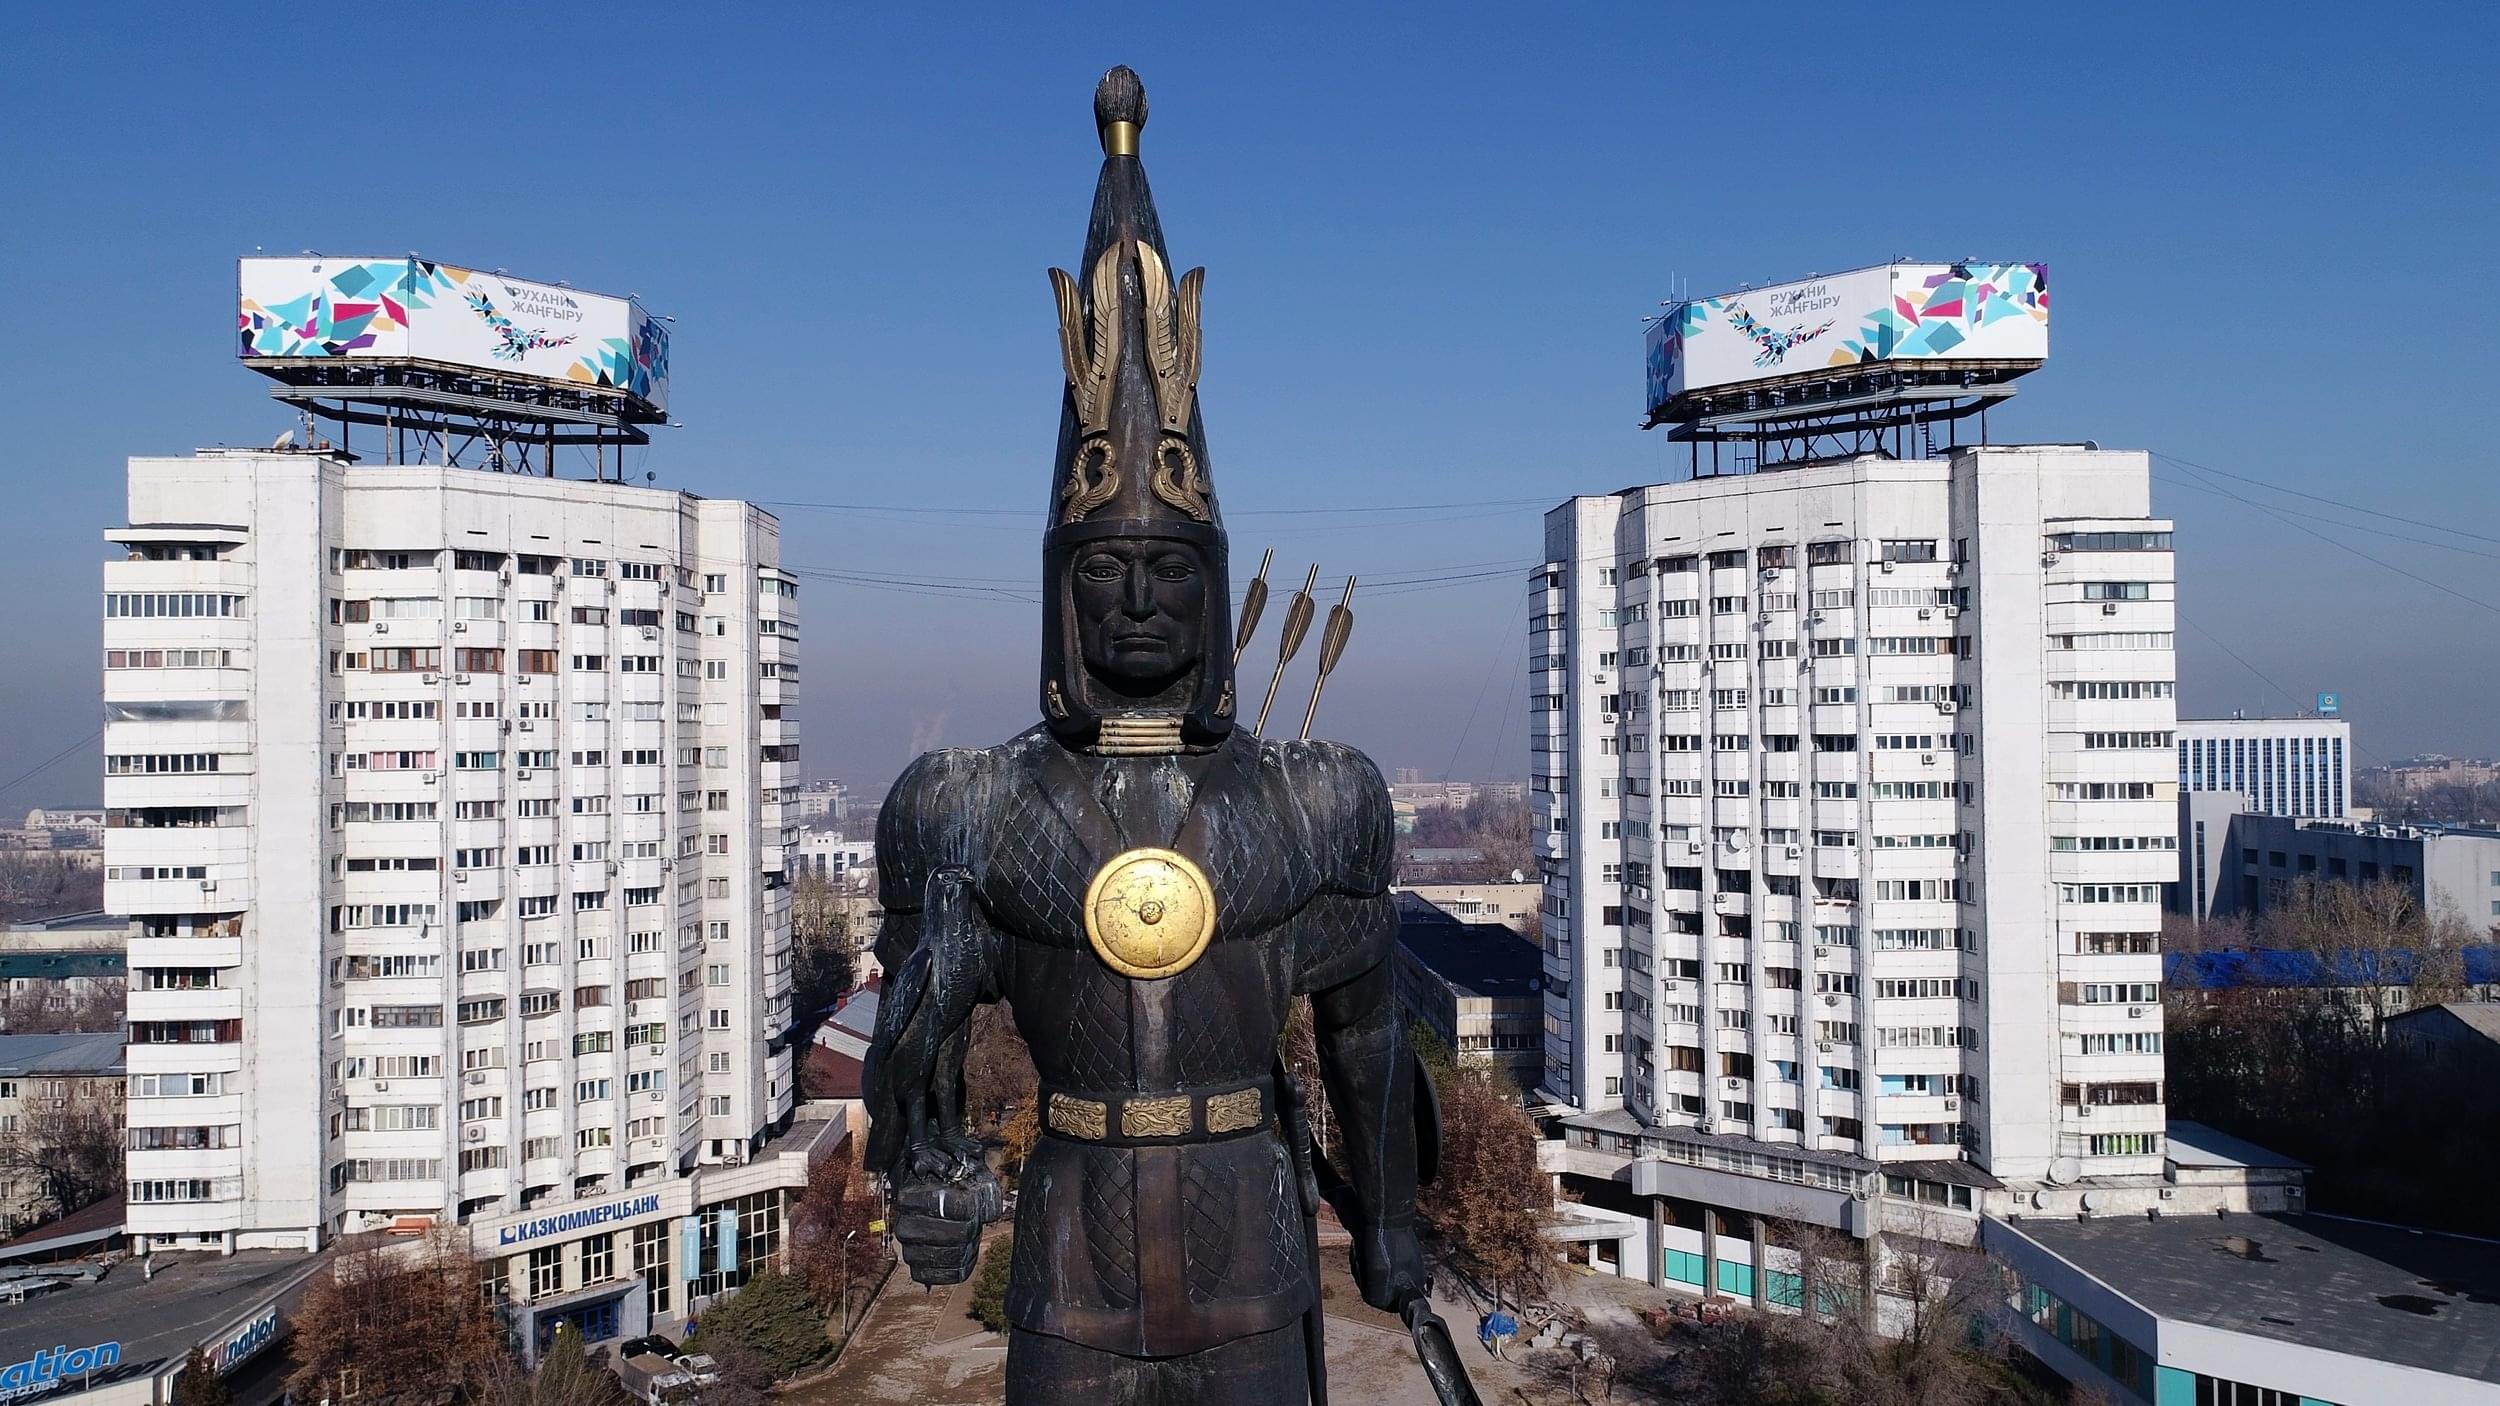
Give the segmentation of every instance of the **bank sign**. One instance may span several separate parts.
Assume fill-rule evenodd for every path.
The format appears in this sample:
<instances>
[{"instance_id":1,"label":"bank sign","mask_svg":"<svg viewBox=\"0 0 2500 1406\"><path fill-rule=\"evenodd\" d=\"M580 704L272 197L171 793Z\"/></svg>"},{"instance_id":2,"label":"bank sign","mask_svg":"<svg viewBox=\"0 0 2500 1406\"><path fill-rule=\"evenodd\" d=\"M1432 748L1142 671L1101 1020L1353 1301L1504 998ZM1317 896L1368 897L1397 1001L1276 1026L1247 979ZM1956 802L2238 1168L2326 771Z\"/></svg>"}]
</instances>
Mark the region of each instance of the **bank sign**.
<instances>
[{"instance_id":1,"label":"bank sign","mask_svg":"<svg viewBox=\"0 0 2500 1406\"><path fill-rule=\"evenodd\" d=\"M89 1374L117 1366L121 1359L121 1343L112 1342L74 1349L64 1345L36 1353L30 1358L0 1368L0 1401L11 1401L39 1394Z\"/></svg>"},{"instance_id":2,"label":"bank sign","mask_svg":"<svg viewBox=\"0 0 2500 1406\"><path fill-rule=\"evenodd\" d=\"M630 1219L659 1211L661 1198L657 1193L628 1198L598 1206L569 1211L519 1222L500 1229L498 1245L509 1246L544 1237Z\"/></svg>"}]
</instances>

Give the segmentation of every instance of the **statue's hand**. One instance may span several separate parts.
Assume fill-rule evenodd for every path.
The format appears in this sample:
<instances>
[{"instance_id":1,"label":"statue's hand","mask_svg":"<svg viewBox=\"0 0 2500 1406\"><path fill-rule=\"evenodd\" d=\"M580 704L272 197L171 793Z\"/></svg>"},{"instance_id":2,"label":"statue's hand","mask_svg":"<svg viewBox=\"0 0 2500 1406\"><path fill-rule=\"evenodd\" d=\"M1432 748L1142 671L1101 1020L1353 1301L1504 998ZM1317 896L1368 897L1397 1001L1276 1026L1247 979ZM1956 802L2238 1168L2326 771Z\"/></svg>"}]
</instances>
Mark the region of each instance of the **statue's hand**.
<instances>
[{"instance_id":1,"label":"statue's hand","mask_svg":"<svg viewBox=\"0 0 2500 1406\"><path fill-rule=\"evenodd\" d=\"M1003 1214L1004 1196L998 1181L985 1167L958 1177L912 1176L894 1194L894 1232L914 1281L933 1287L961 1283L970 1276L978 1257L981 1228Z\"/></svg>"},{"instance_id":2,"label":"statue's hand","mask_svg":"<svg viewBox=\"0 0 2500 1406\"><path fill-rule=\"evenodd\" d=\"M1431 1281L1412 1225L1367 1228L1353 1236L1354 1275L1363 1298L1373 1308L1399 1313L1410 1300L1427 1296Z\"/></svg>"}]
</instances>

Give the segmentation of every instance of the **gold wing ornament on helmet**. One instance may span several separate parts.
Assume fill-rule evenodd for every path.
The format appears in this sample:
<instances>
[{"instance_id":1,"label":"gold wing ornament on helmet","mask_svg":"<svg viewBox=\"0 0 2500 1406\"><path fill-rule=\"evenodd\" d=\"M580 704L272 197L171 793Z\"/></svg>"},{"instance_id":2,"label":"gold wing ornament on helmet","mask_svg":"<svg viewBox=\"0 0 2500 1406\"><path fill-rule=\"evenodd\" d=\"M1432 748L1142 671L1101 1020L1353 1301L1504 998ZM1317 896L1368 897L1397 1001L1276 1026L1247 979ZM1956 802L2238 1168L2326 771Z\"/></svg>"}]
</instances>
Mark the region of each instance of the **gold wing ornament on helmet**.
<instances>
[{"instance_id":1,"label":"gold wing ornament on helmet","mask_svg":"<svg viewBox=\"0 0 2500 1406\"><path fill-rule=\"evenodd\" d=\"M1119 480L1115 449L1107 435L1112 385L1115 378L1121 337L1119 309L1119 250L1116 245L1099 256L1090 276L1090 308L1072 276L1054 267L1049 271L1058 307L1063 366L1079 421L1081 442L1062 490L1061 522L1077 522L1117 494Z\"/></svg>"}]
</instances>

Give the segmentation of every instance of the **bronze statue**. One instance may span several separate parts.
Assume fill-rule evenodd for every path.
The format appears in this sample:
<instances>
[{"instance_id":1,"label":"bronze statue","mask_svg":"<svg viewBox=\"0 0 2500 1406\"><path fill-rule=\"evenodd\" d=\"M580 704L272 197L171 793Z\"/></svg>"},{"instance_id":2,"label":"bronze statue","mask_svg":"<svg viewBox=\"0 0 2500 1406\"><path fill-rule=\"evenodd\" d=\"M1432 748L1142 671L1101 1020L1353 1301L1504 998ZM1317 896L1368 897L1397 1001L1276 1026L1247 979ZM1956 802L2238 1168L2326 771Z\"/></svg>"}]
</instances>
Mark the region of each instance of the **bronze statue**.
<instances>
[{"instance_id":1,"label":"bronze statue","mask_svg":"<svg viewBox=\"0 0 2500 1406\"><path fill-rule=\"evenodd\" d=\"M1041 1075L1040 1139L1022 1170L1008 1300L1007 1400L1017 1405L1324 1400L1313 1185L1335 1181L1363 1299L1433 1327L1414 1227L1419 1131L1438 1132L1392 991L1391 811L1377 768L1335 742L1268 741L1239 725L1225 543L1197 401L1201 269L1174 278L1137 150L1147 105L1135 73L1114 68L1094 96L1104 158L1079 270L1052 273L1067 386L1043 546L1042 723L1000 747L924 754L900 777L882 810L877 840L886 923L877 951L890 976L869 1070L872 1168L888 1179L903 1258L922 1284L959 1283L973 1268L981 1224L1000 1215L1001 1193L962 1121L961 1073L968 1018L977 1003L1006 999ZM1291 1002L1311 996L1323 1082L1337 1118L1342 1175L1315 1160L1279 1042Z\"/></svg>"}]
</instances>

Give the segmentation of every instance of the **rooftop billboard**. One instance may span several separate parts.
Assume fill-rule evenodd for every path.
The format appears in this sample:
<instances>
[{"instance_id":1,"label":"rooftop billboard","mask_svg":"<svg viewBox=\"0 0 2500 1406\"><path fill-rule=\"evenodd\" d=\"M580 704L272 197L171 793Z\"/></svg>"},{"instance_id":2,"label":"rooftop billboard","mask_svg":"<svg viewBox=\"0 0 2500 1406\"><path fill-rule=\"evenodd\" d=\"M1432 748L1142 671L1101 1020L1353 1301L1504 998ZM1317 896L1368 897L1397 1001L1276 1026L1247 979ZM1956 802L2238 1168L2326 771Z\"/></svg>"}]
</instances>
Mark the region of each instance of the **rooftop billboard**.
<instances>
[{"instance_id":1,"label":"rooftop billboard","mask_svg":"<svg viewBox=\"0 0 2500 1406\"><path fill-rule=\"evenodd\" d=\"M1688 393L1885 361L1929 360L2038 362L2046 356L2049 302L2046 264L1937 264L1897 263L1676 304L1649 329L1647 348L1647 403L1653 411Z\"/></svg>"},{"instance_id":2,"label":"rooftop billboard","mask_svg":"<svg viewBox=\"0 0 2500 1406\"><path fill-rule=\"evenodd\" d=\"M660 414L666 411L669 375L669 332L666 324L635 302L411 257L375 258L245 257L239 264L238 356L247 361L343 358L415 360L625 393Z\"/></svg>"}]
</instances>

